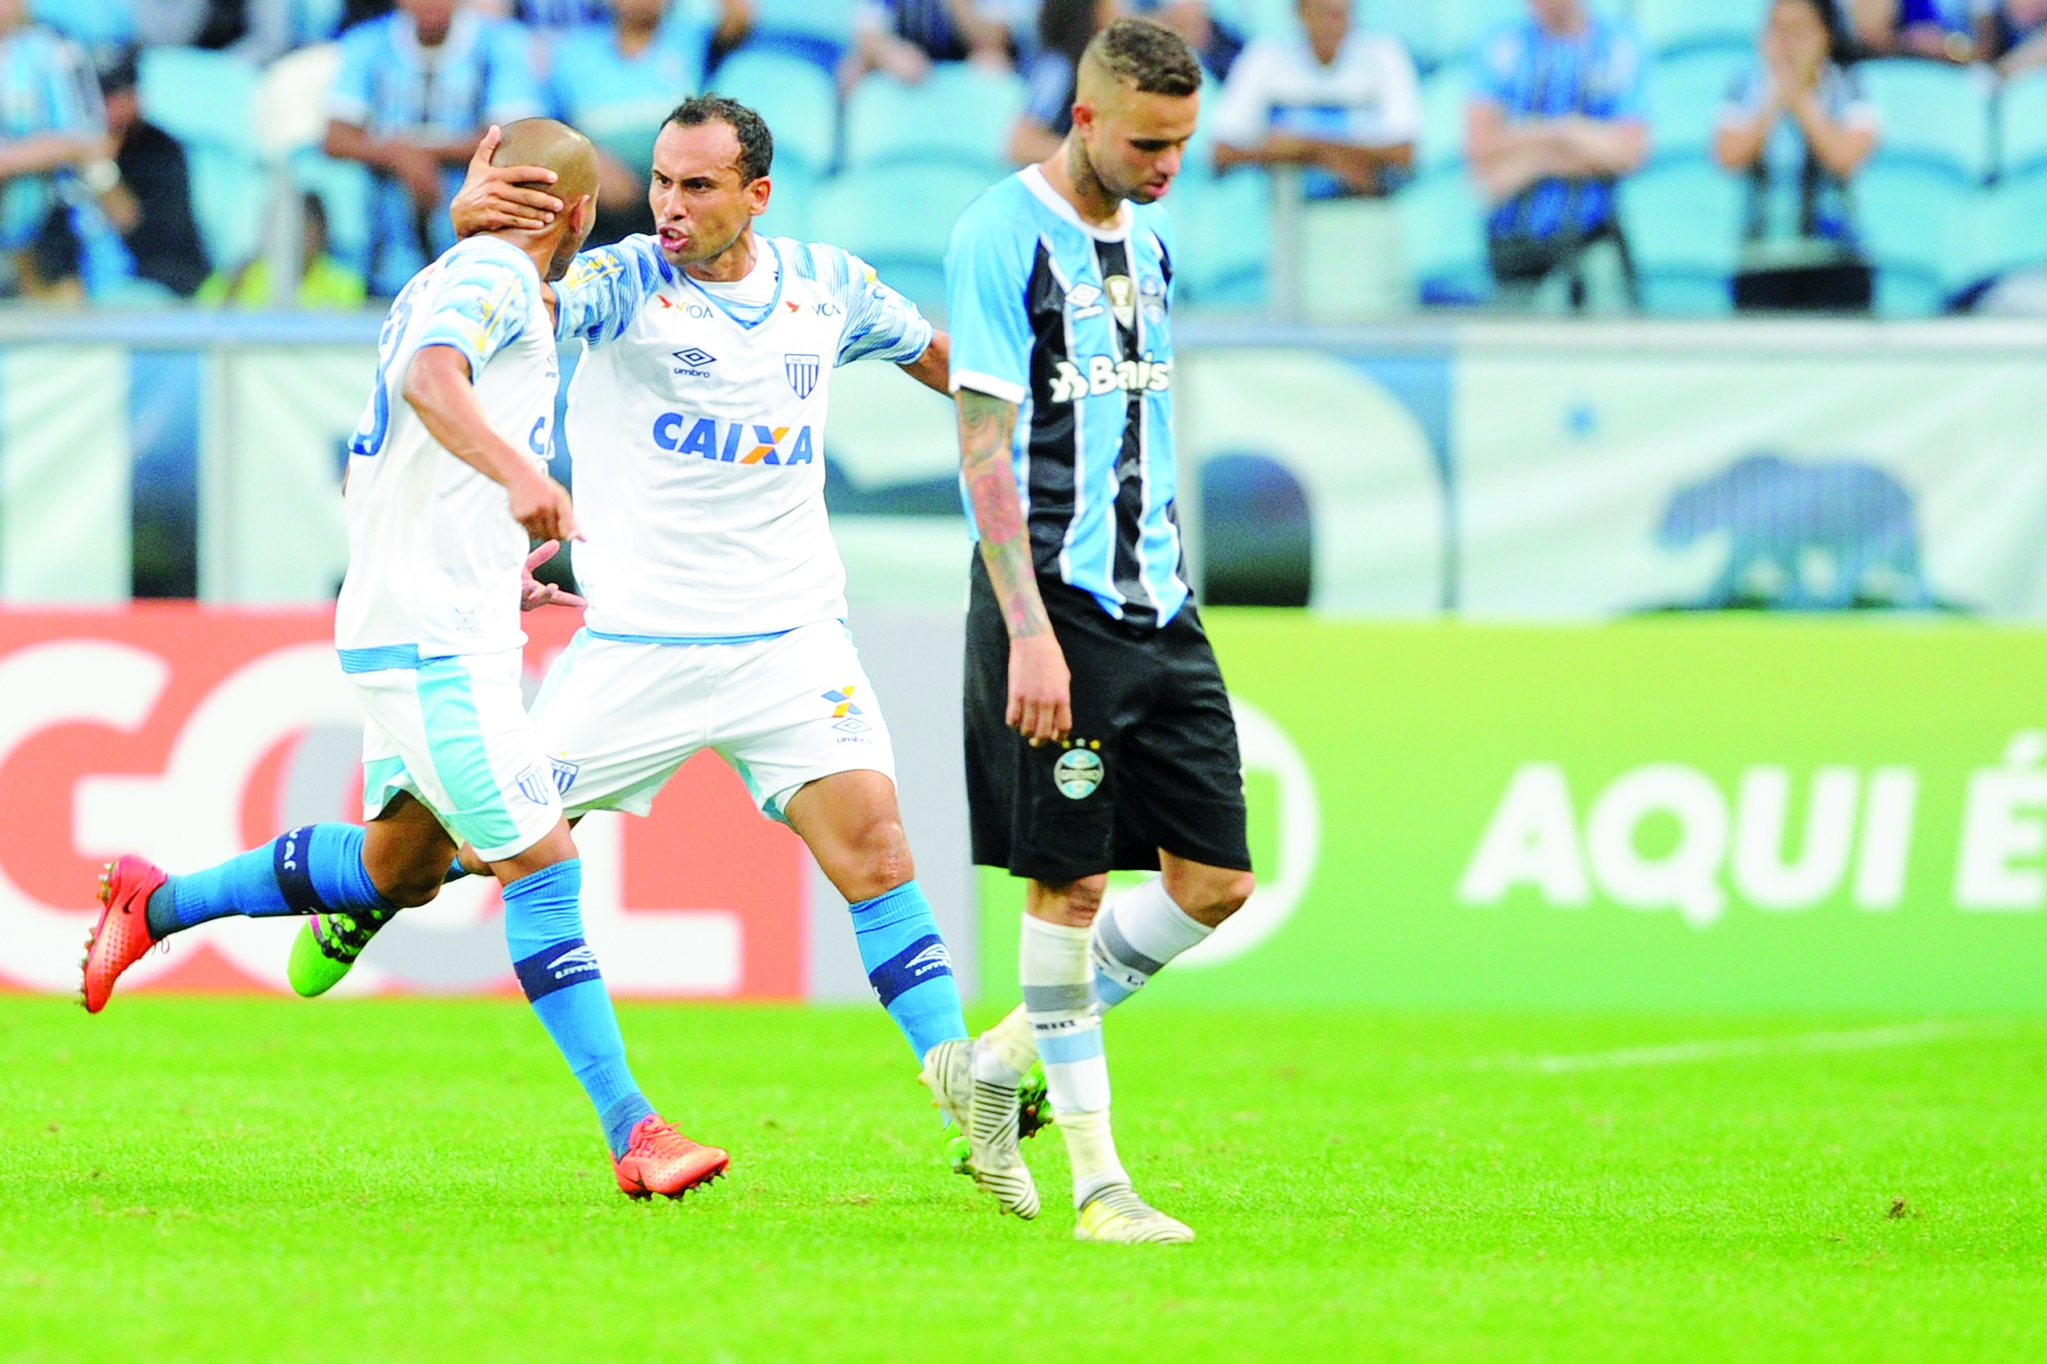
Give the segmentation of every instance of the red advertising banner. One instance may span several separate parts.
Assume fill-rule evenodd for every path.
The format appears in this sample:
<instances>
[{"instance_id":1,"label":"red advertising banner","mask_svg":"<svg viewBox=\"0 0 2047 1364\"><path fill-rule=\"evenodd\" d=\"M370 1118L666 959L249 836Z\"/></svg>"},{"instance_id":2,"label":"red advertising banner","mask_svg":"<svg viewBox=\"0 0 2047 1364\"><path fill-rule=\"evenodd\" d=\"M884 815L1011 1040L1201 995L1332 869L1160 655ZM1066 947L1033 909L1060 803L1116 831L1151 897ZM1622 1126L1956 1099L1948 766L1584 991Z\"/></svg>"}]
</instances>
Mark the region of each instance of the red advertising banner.
<instances>
[{"instance_id":1,"label":"red advertising banner","mask_svg":"<svg viewBox=\"0 0 2047 1364\"><path fill-rule=\"evenodd\" d=\"M211 865L296 826L326 820L360 821L361 714L333 653L329 610L229 610L166 602L100 613L0 611L0 791L7 792L0 828L0 986L57 992L77 989L80 949L93 919L99 864L123 851L143 854L174 872ZM615 993L642 996L796 998L804 995L809 857L792 833L759 817L738 778L707 753L676 774L646 819L594 814L576 830L584 865L586 934ZM492 883L475 877L449 886L435 903L394 919L342 988L351 992L458 992L514 988L501 930L502 904ZM285 989L285 957L298 921L229 918L177 936L130 971L122 987L197 990ZM550 608L527 616L529 683L533 686L579 624L577 614Z\"/></svg>"}]
</instances>

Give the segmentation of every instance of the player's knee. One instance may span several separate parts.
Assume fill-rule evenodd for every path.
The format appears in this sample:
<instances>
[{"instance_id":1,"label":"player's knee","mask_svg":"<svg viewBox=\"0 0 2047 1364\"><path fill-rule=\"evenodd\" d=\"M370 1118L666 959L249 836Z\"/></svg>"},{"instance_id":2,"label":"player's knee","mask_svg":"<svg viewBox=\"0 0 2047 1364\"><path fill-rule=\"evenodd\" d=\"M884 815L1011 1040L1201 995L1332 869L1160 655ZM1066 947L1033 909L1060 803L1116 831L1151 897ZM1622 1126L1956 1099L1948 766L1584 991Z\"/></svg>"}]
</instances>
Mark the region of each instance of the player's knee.
<instances>
[{"instance_id":1,"label":"player's knee","mask_svg":"<svg viewBox=\"0 0 2047 1364\"><path fill-rule=\"evenodd\" d=\"M389 885L374 878L372 882L381 896L389 903L399 908L415 908L428 904L437 896L442 886L446 870L444 865L437 876L417 869L407 869L391 876Z\"/></svg>"},{"instance_id":2,"label":"player's knee","mask_svg":"<svg viewBox=\"0 0 2047 1364\"><path fill-rule=\"evenodd\" d=\"M843 851L843 878L854 900L868 899L884 894L914 879L915 869L906 835L898 818L890 816L867 821L847 838Z\"/></svg>"},{"instance_id":3,"label":"player's knee","mask_svg":"<svg viewBox=\"0 0 2047 1364\"><path fill-rule=\"evenodd\" d=\"M1255 876L1249 871L1238 871L1230 873L1219 881L1214 890L1212 902L1208 907L1215 923L1228 918L1244 906L1255 890Z\"/></svg>"}]
</instances>

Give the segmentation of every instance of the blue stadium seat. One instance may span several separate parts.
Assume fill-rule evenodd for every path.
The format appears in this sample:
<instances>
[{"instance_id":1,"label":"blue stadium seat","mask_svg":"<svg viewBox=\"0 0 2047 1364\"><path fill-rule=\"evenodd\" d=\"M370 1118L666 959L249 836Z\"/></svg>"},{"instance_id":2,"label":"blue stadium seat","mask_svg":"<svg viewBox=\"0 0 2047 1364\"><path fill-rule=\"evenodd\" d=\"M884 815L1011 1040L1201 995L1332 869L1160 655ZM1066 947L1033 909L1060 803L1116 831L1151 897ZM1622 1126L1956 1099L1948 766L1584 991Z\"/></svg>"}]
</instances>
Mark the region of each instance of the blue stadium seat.
<instances>
[{"instance_id":1,"label":"blue stadium seat","mask_svg":"<svg viewBox=\"0 0 2047 1364\"><path fill-rule=\"evenodd\" d=\"M846 108L844 158L846 167L874 166L906 161L949 162L974 169L1007 170L1006 151L1011 126L1023 106L1024 86L1015 74L991 75L963 62L935 65L927 79L913 87L879 74L867 76L850 94Z\"/></svg>"},{"instance_id":2,"label":"blue stadium seat","mask_svg":"<svg viewBox=\"0 0 2047 1364\"><path fill-rule=\"evenodd\" d=\"M1770 0L1635 0L1635 19L1652 53L1664 57L1703 51L1752 52Z\"/></svg>"},{"instance_id":3,"label":"blue stadium seat","mask_svg":"<svg viewBox=\"0 0 2047 1364\"><path fill-rule=\"evenodd\" d=\"M1528 13L1526 0L1424 0L1417 6L1413 0L1397 0L1417 8L1437 9L1439 31L1434 59L1439 63L1449 62L1466 63L1474 56L1480 43L1489 33L1509 22L1526 18ZM1591 0L1591 8L1601 12L1617 12L1617 0Z\"/></svg>"},{"instance_id":4,"label":"blue stadium seat","mask_svg":"<svg viewBox=\"0 0 2047 1364\"><path fill-rule=\"evenodd\" d=\"M1175 296L1180 305L1207 308L1261 307L1266 302L1271 245L1271 186L1265 172L1245 167L1220 177L1188 178L1176 184L1164 201L1173 222L1176 243Z\"/></svg>"},{"instance_id":5,"label":"blue stadium seat","mask_svg":"<svg viewBox=\"0 0 2047 1364\"><path fill-rule=\"evenodd\" d=\"M1883 295L1887 278L1892 299L1945 300L1976 280L1980 255L1976 240L1982 199L1977 188L1939 167L1879 161L1864 168L1853 183L1857 226L1869 259L1879 272L1879 293Z\"/></svg>"},{"instance_id":6,"label":"blue stadium seat","mask_svg":"<svg viewBox=\"0 0 2047 1364\"><path fill-rule=\"evenodd\" d=\"M953 226L961 211L997 179L996 175L945 162L917 163L905 162L844 172L819 187L810 205L810 233L814 238L850 250L871 264L885 281L927 310L943 313L945 297L943 259Z\"/></svg>"},{"instance_id":7,"label":"blue stadium seat","mask_svg":"<svg viewBox=\"0 0 2047 1364\"><path fill-rule=\"evenodd\" d=\"M135 24L134 7L130 0L30 0L29 13L34 20L89 48L97 49L133 42Z\"/></svg>"},{"instance_id":8,"label":"blue stadium seat","mask_svg":"<svg viewBox=\"0 0 2047 1364\"><path fill-rule=\"evenodd\" d=\"M1422 128L1416 152L1416 170L1420 174L1461 165L1465 156L1465 134L1470 85L1468 64L1460 63L1439 69L1421 83Z\"/></svg>"},{"instance_id":9,"label":"blue stadium seat","mask_svg":"<svg viewBox=\"0 0 2047 1364\"><path fill-rule=\"evenodd\" d=\"M757 229L773 236L812 240L811 223L812 207L824 178L798 161L783 165L779 152L772 178L772 191L769 210L756 221Z\"/></svg>"},{"instance_id":10,"label":"blue stadium seat","mask_svg":"<svg viewBox=\"0 0 2047 1364\"><path fill-rule=\"evenodd\" d=\"M831 75L795 55L749 46L732 53L718 68L711 82L712 88L757 110L767 122L775 138L777 171L787 162L800 163L796 169L817 178L835 164L839 112L837 90Z\"/></svg>"},{"instance_id":11,"label":"blue stadium seat","mask_svg":"<svg viewBox=\"0 0 2047 1364\"><path fill-rule=\"evenodd\" d=\"M1483 302L1491 295L1492 283L1486 255L1485 208L1466 172L1458 166L1422 175L1400 192L1395 201L1402 214L1408 264L1418 302L1434 305L1469 305Z\"/></svg>"},{"instance_id":12,"label":"blue stadium seat","mask_svg":"<svg viewBox=\"0 0 2047 1364\"><path fill-rule=\"evenodd\" d=\"M1744 194L1742 181L1701 159L1657 165L1621 183L1619 207L1646 309L1651 312L1694 315L1726 313L1732 306L1732 281L1740 247Z\"/></svg>"},{"instance_id":13,"label":"blue stadium seat","mask_svg":"<svg viewBox=\"0 0 2047 1364\"><path fill-rule=\"evenodd\" d=\"M2047 203L2047 170L2005 179L1983 191L1978 203L1978 274L1985 280L2020 270L2047 267Z\"/></svg>"},{"instance_id":14,"label":"blue stadium seat","mask_svg":"<svg viewBox=\"0 0 2047 1364\"><path fill-rule=\"evenodd\" d=\"M1985 176L1991 164L1990 100L1974 71L1922 60L1888 59L1861 63L1857 69L1867 93L1880 114L1883 135L1873 162L1936 167L1975 183Z\"/></svg>"},{"instance_id":15,"label":"blue stadium seat","mask_svg":"<svg viewBox=\"0 0 2047 1364\"><path fill-rule=\"evenodd\" d=\"M2001 92L1998 114L2000 141L1998 163L2003 176L2047 170L2047 69L2027 75L2006 85Z\"/></svg>"},{"instance_id":16,"label":"blue stadium seat","mask_svg":"<svg viewBox=\"0 0 2047 1364\"><path fill-rule=\"evenodd\" d=\"M151 48L142 54L139 71L139 96L143 115L183 143L189 166L194 214L210 257L216 266L232 265L253 256L259 243L268 187L257 152L253 112L258 73L250 63L223 53L184 48Z\"/></svg>"},{"instance_id":17,"label":"blue stadium seat","mask_svg":"<svg viewBox=\"0 0 2047 1364\"><path fill-rule=\"evenodd\" d=\"M830 74L850 42L853 0L754 0L754 25L746 47L778 51L804 60Z\"/></svg>"},{"instance_id":18,"label":"blue stadium seat","mask_svg":"<svg viewBox=\"0 0 2047 1364\"><path fill-rule=\"evenodd\" d=\"M1712 47L1657 60L1651 72L1649 86L1651 154L1656 160L1709 155L1720 111L1736 81L1749 69L1752 59L1747 51Z\"/></svg>"}]
</instances>

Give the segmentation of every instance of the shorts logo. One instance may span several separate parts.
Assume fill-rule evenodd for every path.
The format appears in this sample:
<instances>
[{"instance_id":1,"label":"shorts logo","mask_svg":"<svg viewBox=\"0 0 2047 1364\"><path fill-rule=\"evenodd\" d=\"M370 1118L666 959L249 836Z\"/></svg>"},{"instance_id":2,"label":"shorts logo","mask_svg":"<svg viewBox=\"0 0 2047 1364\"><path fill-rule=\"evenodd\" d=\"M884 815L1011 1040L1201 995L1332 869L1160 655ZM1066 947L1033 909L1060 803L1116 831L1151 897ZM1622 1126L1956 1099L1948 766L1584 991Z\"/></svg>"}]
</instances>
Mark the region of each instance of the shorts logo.
<instances>
[{"instance_id":1,"label":"shorts logo","mask_svg":"<svg viewBox=\"0 0 2047 1364\"><path fill-rule=\"evenodd\" d=\"M519 792L535 805L547 805L557 795L555 779L550 770L536 763L519 774L515 780Z\"/></svg>"},{"instance_id":2,"label":"shorts logo","mask_svg":"<svg viewBox=\"0 0 2047 1364\"><path fill-rule=\"evenodd\" d=\"M792 390L799 399L807 399L815 389L822 369L820 358L814 354L785 354L785 373Z\"/></svg>"},{"instance_id":3,"label":"shorts logo","mask_svg":"<svg viewBox=\"0 0 2047 1364\"><path fill-rule=\"evenodd\" d=\"M1062 795L1072 800L1082 800L1093 794L1104 780L1105 766L1099 754L1086 747L1074 747L1063 753L1054 766L1053 775L1055 785Z\"/></svg>"},{"instance_id":4,"label":"shorts logo","mask_svg":"<svg viewBox=\"0 0 2047 1364\"><path fill-rule=\"evenodd\" d=\"M559 758L551 757L549 761L553 774L554 784L559 794L565 795L575 783L581 765Z\"/></svg>"},{"instance_id":5,"label":"shorts logo","mask_svg":"<svg viewBox=\"0 0 2047 1364\"><path fill-rule=\"evenodd\" d=\"M828 691L822 694L823 699L833 704L832 717L835 721L833 729L847 735L867 734L871 727L863 720L856 718L863 713L860 708L852 699L858 684L850 684L840 690Z\"/></svg>"},{"instance_id":6,"label":"shorts logo","mask_svg":"<svg viewBox=\"0 0 2047 1364\"><path fill-rule=\"evenodd\" d=\"M594 949L586 945L578 944L573 949L546 963L544 969L552 974L553 979L560 980L572 975L597 972L599 968Z\"/></svg>"}]
</instances>

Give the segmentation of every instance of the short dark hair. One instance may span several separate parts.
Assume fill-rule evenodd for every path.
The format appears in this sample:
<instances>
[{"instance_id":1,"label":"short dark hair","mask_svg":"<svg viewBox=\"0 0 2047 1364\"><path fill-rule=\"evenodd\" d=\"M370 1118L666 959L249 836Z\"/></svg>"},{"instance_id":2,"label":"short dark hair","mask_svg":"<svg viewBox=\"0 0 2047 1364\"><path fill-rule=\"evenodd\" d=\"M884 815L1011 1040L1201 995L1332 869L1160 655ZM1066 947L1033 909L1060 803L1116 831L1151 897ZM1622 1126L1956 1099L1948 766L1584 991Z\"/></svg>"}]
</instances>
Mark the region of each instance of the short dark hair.
<instances>
[{"instance_id":1,"label":"short dark hair","mask_svg":"<svg viewBox=\"0 0 2047 1364\"><path fill-rule=\"evenodd\" d=\"M1158 22L1135 18L1119 18L1096 35L1088 45L1082 61L1093 63L1113 79L1133 85L1141 93L1181 96L1193 95L1201 88L1202 73L1198 58L1182 36Z\"/></svg>"},{"instance_id":2,"label":"short dark hair","mask_svg":"<svg viewBox=\"0 0 2047 1364\"><path fill-rule=\"evenodd\" d=\"M730 98L713 94L692 96L676 107L664 122L664 126L695 127L721 121L732 128L740 146L739 168L743 185L769 175L773 159L773 137L765 122L756 111Z\"/></svg>"}]
</instances>

